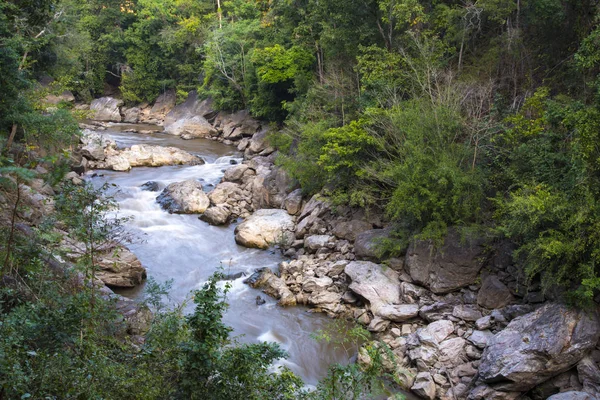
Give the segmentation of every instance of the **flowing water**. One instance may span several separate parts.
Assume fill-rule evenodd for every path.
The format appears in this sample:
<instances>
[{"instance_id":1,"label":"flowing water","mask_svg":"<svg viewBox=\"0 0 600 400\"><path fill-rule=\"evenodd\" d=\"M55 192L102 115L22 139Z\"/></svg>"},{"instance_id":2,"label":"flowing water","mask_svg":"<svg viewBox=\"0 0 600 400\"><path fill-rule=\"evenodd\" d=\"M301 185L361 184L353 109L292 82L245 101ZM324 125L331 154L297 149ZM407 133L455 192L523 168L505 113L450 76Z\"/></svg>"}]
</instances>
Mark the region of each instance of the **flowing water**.
<instances>
[{"instance_id":1,"label":"flowing water","mask_svg":"<svg viewBox=\"0 0 600 400\"><path fill-rule=\"evenodd\" d=\"M91 179L97 186L105 182L117 185L118 190L114 195L119 204L121 216L133 216L127 225L136 240L128 246L147 268L148 276L159 282L174 280L170 298L179 303L188 299L191 291L200 288L210 275L222 265L225 273L243 272L249 275L258 267L269 267L275 270L282 257L274 251L265 251L238 246L233 239L235 224L225 227L216 227L199 220L196 215L184 215L170 214L161 209L154 199L160 192L143 191L140 186L149 180L158 182L161 190L168 184L189 179L200 179L207 191L219 182L225 169L231 167L233 162L242 162L241 154L233 147L204 139L186 141L158 132L144 135L122 131L133 126L115 125L100 133L115 140L119 146L126 147L141 143L165 146L175 146L202 157L207 163L199 166L171 166L155 168L146 167L134 168L130 172L94 171ZM336 362L348 362L347 354L330 344L319 343L310 337L311 333L327 324L330 320L325 316L309 312L304 307L286 308L277 307L275 300L244 284L243 277L233 281L228 297L229 309L223 321L234 329L234 335L241 335L240 342L275 341L288 352L289 358L280 362L302 377L308 385L314 385L324 376L329 365ZM139 297L141 289L119 292L133 298ZM255 300L258 295L266 300L266 304L258 306Z\"/></svg>"}]
</instances>

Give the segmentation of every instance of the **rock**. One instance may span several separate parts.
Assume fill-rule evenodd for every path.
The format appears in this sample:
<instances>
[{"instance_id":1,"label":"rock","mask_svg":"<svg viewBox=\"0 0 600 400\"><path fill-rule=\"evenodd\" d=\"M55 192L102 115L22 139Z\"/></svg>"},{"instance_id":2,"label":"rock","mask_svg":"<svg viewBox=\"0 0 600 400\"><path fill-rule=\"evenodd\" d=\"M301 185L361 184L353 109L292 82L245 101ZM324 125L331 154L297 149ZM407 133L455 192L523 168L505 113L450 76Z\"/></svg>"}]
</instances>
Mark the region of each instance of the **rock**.
<instances>
[{"instance_id":1,"label":"rock","mask_svg":"<svg viewBox=\"0 0 600 400\"><path fill-rule=\"evenodd\" d=\"M229 200L234 200L242 196L242 191L239 185L231 182L220 182L208 195L210 200L213 205L220 205L228 203Z\"/></svg>"},{"instance_id":2,"label":"rock","mask_svg":"<svg viewBox=\"0 0 600 400\"><path fill-rule=\"evenodd\" d=\"M350 241L354 241L359 234L372 229L372 224L369 223L363 220L353 220L349 221L344 221L339 223L335 226L333 230L333 234L337 237L341 239L345 239Z\"/></svg>"},{"instance_id":3,"label":"rock","mask_svg":"<svg viewBox=\"0 0 600 400\"><path fill-rule=\"evenodd\" d=\"M146 277L146 271L137 257L127 249L121 246L117 246L102 253L98 254L95 261L100 270L96 272L96 276L109 287L126 288L131 288L140 285Z\"/></svg>"},{"instance_id":4,"label":"rock","mask_svg":"<svg viewBox=\"0 0 600 400\"><path fill-rule=\"evenodd\" d=\"M231 214L230 210L223 206L219 205L217 206L212 206L207 209L199 218L201 220L215 226L223 225L227 223Z\"/></svg>"},{"instance_id":5,"label":"rock","mask_svg":"<svg viewBox=\"0 0 600 400\"><path fill-rule=\"evenodd\" d=\"M44 98L44 102L48 104L55 105L57 105L61 103L73 103L75 102L75 98L72 92L68 90L64 90L60 95L49 94Z\"/></svg>"},{"instance_id":6,"label":"rock","mask_svg":"<svg viewBox=\"0 0 600 400\"><path fill-rule=\"evenodd\" d=\"M266 299L265 301L261 296L257 296L255 300L257 306L258 305L262 305L266 303Z\"/></svg>"},{"instance_id":7,"label":"rock","mask_svg":"<svg viewBox=\"0 0 600 400\"><path fill-rule=\"evenodd\" d=\"M413 349L408 352L409 357L412 361L416 363L418 369L422 371L430 371L434 365L438 360L438 353L434 347L425 345L421 345Z\"/></svg>"},{"instance_id":8,"label":"rock","mask_svg":"<svg viewBox=\"0 0 600 400\"><path fill-rule=\"evenodd\" d=\"M405 304L401 305L384 305L379 309L378 314L381 318L389 320L395 322L402 322L415 317L418 315L419 307L417 304Z\"/></svg>"},{"instance_id":9,"label":"rock","mask_svg":"<svg viewBox=\"0 0 600 400\"><path fill-rule=\"evenodd\" d=\"M472 334L466 339L470 342L477 347L481 349L485 348L488 344L490 340L494 337L494 334L488 330L480 331L482 330L474 330Z\"/></svg>"},{"instance_id":10,"label":"rock","mask_svg":"<svg viewBox=\"0 0 600 400\"><path fill-rule=\"evenodd\" d=\"M247 275L246 274L245 272L238 272L236 273L225 274L220 280L225 281L232 281L240 278Z\"/></svg>"},{"instance_id":11,"label":"rock","mask_svg":"<svg viewBox=\"0 0 600 400\"><path fill-rule=\"evenodd\" d=\"M263 129L253 135L246 150L250 155L267 152L266 153L275 151L269 146L267 138L269 131L268 129Z\"/></svg>"},{"instance_id":12,"label":"rock","mask_svg":"<svg viewBox=\"0 0 600 400\"><path fill-rule=\"evenodd\" d=\"M490 316L485 316L475 321L475 325L477 329L481 330L485 330L490 328L492 325L492 317Z\"/></svg>"},{"instance_id":13,"label":"rock","mask_svg":"<svg viewBox=\"0 0 600 400\"><path fill-rule=\"evenodd\" d=\"M483 263L482 258L484 254L484 242L480 239L467 239L464 244L458 231L454 228L450 228L444 242L443 246L439 249L432 250L430 242L424 241L412 242L407 251L405 265L406 270L415 282L428 288L433 292L437 294L447 293L475 282Z\"/></svg>"},{"instance_id":14,"label":"rock","mask_svg":"<svg viewBox=\"0 0 600 400\"><path fill-rule=\"evenodd\" d=\"M378 312L383 306L400 303L400 292L399 283L396 272L390 269L374 263L366 261L352 261L345 268L345 272L352 282L349 286L350 290L357 294L369 302L373 314L378 315Z\"/></svg>"},{"instance_id":15,"label":"rock","mask_svg":"<svg viewBox=\"0 0 600 400\"><path fill-rule=\"evenodd\" d=\"M361 259L378 260L380 255L377 250L377 248L383 239L388 238L391 230L385 229L374 229L372 230L368 230L357 234L354 243L354 251L357 258Z\"/></svg>"},{"instance_id":16,"label":"rock","mask_svg":"<svg viewBox=\"0 0 600 400\"><path fill-rule=\"evenodd\" d=\"M149 181L141 185L141 189L145 191L150 191L155 192L160 190L158 182L153 181Z\"/></svg>"},{"instance_id":17,"label":"rock","mask_svg":"<svg viewBox=\"0 0 600 400\"><path fill-rule=\"evenodd\" d=\"M308 303L313 306L333 310L340 304L342 294L329 291L322 291L320 292L316 291L311 294L308 298Z\"/></svg>"},{"instance_id":18,"label":"rock","mask_svg":"<svg viewBox=\"0 0 600 400\"><path fill-rule=\"evenodd\" d=\"M283 201L282 207L291 215L296 215L300 212L302 203L302 198L303 198L301 189L296 189L287 195Z\"/></svg>"},{"instance_id":19,"label":"rock","mask_svg":"<svg viewBox=\"0 0 600 400\"><path fill-rule=\"evenodd\" d=\"M466 340L460 337L448 339L444 340L446 341L441 342L438 349L440 354L439 359L445 366L450 367L454 367L463 363L467 361L466 350L465 348L467 344Z\"/></svg>"},{"instance_id":20,"label":"rock","mask_svg":"<svg viewBox=\"0 0 600 400\"><path fill-rule=\"evenodd\" d=\"M332 236L328 235L311 235L304 238L304 248L311 252L315 252L320 249L328 247L328 244L332 243L336 239Z\"/></svg>"},{"instance_id":21,"label":"rock","mask_svg":"<svg viewBox=\"0 0 600 400\"><path fill-rule=\"evenodd\" d=\"M257 187L253 195L260 206L276 208L281 208L284 200L290 192L293 186L293 182L290 176L283 168L275 167L265 176L261 187Z\"/></svg>"},{"instance_id":22,"label":"rock","mask_svg":"<svg viewBox=\"0 0 600 400\"><path fill-rule=\"evenodd\" d=\"M600 369L596 363L592 358L588 356L581 360L577 365L577 370L580 382L583 386L583 391L592 395L600 399Z\"/></svg>"},{"instance_id":23,"label":"rock","mask_svg":"<svg viewBox=\"0 0 600 400\"><path fill-rule=\"evenodd\" d=\"M292 218L285 210L269 209L260 209L235 228L235 237L236 243L246 247L252 247L265 249L274 244L281 243L286 244L290 244L294 241L293 232L295 226Z\"/></svg>"},{"instance_id":24,"label":"rock","mask_svg":"<svg viewBox=\"0 0 600 400\"><path fill-rule=\"evenodd\" d=\"M165 132L174 135L181 136L183 139L188 140L198 138L207 138L215 135L218 133L211 124L207 120L200 116L194 116L187 118L178 120L165 126Z\"/></svg>"},{"instance_id":25,"label":"rock","mask_svg":"<svg viewBox=\"0 0 600 400\"><path fill-rule=\"evenodd\" d=\"M400 285L402 297L406 302L415 303L422 297L429 292L425 289L407 282L402 282Z\"/></svg>"},{"instance_id":26,"label":"rock","mask_svg":"<svg viewBox=\"0 0 600 400\"><path fill-rule=\"evenodd\" d=\"M170 89L159 95L151 109L150 113L153 117L161 119L170 111L175 107L176 101L176 94L174 90Z\"/></svg>"},{"instance_id":27,"label":"rock","mask_svg":"<svg viewBox=\"0 0 600 400\"><path fill-rule=\"evenodd\" d=\"M102 135L96 132L94 132L88 129L84 129L80 138L82 144L81 149L81 153L86 159L100 161L105 160L106 156L105 152L106 152L108 148L116 148L116 143L106 138Z\"/></svg>"},{"instance_id":28,"label":"rock","mask_svg":"<svg viewBox=\"0 0 600 400\"><path fill-rule=\"evenodd\" d=\"M134 124L139 122L140 116L141 111L139 107L133 107L125 110L124 109L124 113L123 122L127 123L131 123Z\"/></svg>"},{"instance_id":29,"label":"rock","mask_svg":"<svg viewBox=\"0 0 600 400\"><path fill-rule=\"evenodd\" d=\"M432 400L436 397L436 386L433 380L432 375L428 372L419 372L416 377L414 383L411 388L411 391L421 398Z\"/></svg>"},{"instance_id":30,"label":"rock","mask_svg":"<svg viewBox=\"0 0 600 400\"><path fill-rule=\"evenodd\" d=\"M156 167L170 165L200 165L204 163L202 159L183 150L173 147L166 147L146 145L133 145L131 148L120 151L111 151L107 156L105 161L91 164L91 167L101 169L111 169L117 171L129 171L132 167L145 166Z\"/></svg>"},{"instance_id":31,"label":"rock","mask_svg":"<svg viewBox=\"0 0 600 400\"><path fill-rule=\"evenodd\" d=\"M181 182L173 183L167 186L163 191L156 199L162 208L172 213L185 214L202 213L206 211L210 204L209 198L204 192L201 183L195 180L188 180Z\"/></svg>"},{"instance_id":32,"label":"rock","mask_svg":"<svg viewBox=\"0 0 600 400\"><path fill-rule=\"evenodd\" d=\"M593 396L588 393L580 391L567 391L569 392L564 392L552 395L546 399L548 400L597 400L598 397Z\"/></svg>"},{"instance_id":33,"label":"rock","mask_svg":"<svg viewBox=\"0 0 600 400\"><path fill-rule=\"evenodd\" d=\"M477 296L477 304L488 309L496 309L501 308L511 303L514 299L508 287L501 282L496 275L489 275L484 279Z\"/></svg>"},{"instance_id":34,"label":"rock","mask_svg":"<svg viewBox=\"0 0 600 400\"><path fill-rule=\"evenodd\" d=\"M279 300L278 304L282 306L296 306L296 299L294 295L290 290L282 279L278 277L268 268L261 268L255 272L252 276L243 281L254 288L261 288L266 294Z\"/></svg>"},{"instance_id":35,"label":"rock","mask_svg":"<svg viewBox=\"0 0 600 400\"><path fill-rule=\"evenodd\" d=\"M96 99L92 101L90 106L90 110L94 112L93 119L100 121L106 121L121 122L122 118L120 112L120 108L123 104L123 100L117 99L110 97L101 97L103 98Z\"/></svg>"},{"instance_id":36,"label":"rock","mask_svg":"<svg viewBox=\"0 0 600 400\"><path fill-rule=\"evenodd\" d=\"M248 165L244 164L238 164L226 170L223 177L223 181L228 182L233 182L240 183L245 175L244 174L250 169Z\"/></svg>"},{"instance_id":37,"label":"rock","mask_svg":"<svg viewBox=\"0 0 600 400\"><path fill-rule=\"evenodd\" d=\"M232 114L220 112L215 121L215 125L219 126L219 127L222 132L225 139L236 140L246 136L246 137L254 135L260 128L260 123L256 120L252 118L247 110L242 110Z\"/></svg>"},{"instance_id":38,"label":"rock","mask_svg":"<svg viewBox=\"0 0 600 400\"><path fill-rule=\"evenodd\" d=\"M469 394L468 399L471 400L515 400L522 396L520 392L510 392L498 391L486 385L479 385L472 390Z\"/></svg>"},{"instance_id":39,"label":"rock","mask_svg":"<svg viewBox=\"0 0 600 400\"><path fill-rule=\"evenodd\" d=\"M451 321L447 320L439 320L431 323L424 329L430 337L434 339L436 344L438 344L445 340L446 338L454 332L454 325Z\"/></svg>"},{"instance_id":40,"label":"rock","mask_svg":"<svg viewBox=\"0 0 600 400\"><path fill-rule=\"evenodd\" d=\"M421 307L419 314L421 318L430 322L435 321L446 318L448 314L452 314L454 306L450 304L443 302L436 302L436 303L426 306Z\"/></svg>"},{"instance_id":41,"label":"rock","mask_svg":"<svg viewBox=\"0 0 600 400\"><path fill-rule=\"evenodd\" d=\"M331 277L337 276L344 272L344 270L346 266L349 262L346 260L339 260L341 261L337 261L329 266L329 271L328 269L327 275Z\"/></svg>"},{"instance_id":42,"label":"rock","mask_svg":"<svg viewBox=\"0 0 600 400\"><path fill-rule=\"evenodd\" d=\"M458 305L453 308L452 315L457 318L459 318L465 321L475 321L482 317L482 313L473 306L465 305Z\"/></svg>"},{"instance_id":43,"label":"rock","mask_svg":"<svg viewBox=\"0 0 600 400\"><path fill-rule=\"evenodd\" d=\"M578 362L595 347L600 336L600 323L597 312L590 312L569 308L563 305L549 303L533 312L515 319L504 329L492 338L483 354L479 368L479 377L497 390L510 391L527 391L544 381L570 368Z\"/></svg>"},{"instance_id":44,"label":"rock","mask_svg":"<svg viewBox=\"0 0 600 400\"><path fill-rule=\"evenodd\" d=\"M390 323L390 321L389 320L385 320L381 318L376 316L376 317L372 319L367 328L370 331L376 333L385 331L388 327Z\"/></svg>"},{"instance_id":45,"label":"rock","mask_svg":"<svg viewBox=\"0 0 600 400\"><path fill-rule=\"evenodd\" d=\"M333 285L333 280L328 277L316 278L318 277L308 277L303 281L302 288L305 292L309 292L322 291L326 290L329 286Z\"/></svg>"},{"instance_id":46,"label":"rock","mask_svg":"<svg viewBox=\"0 0 600 400\"><path fill-rule=\"evenodd\" d=\"M214 116L215 112L212 108L212 101L208 100L200 101L197 97L197 91L191 91L188 96L185 102L174 107L166 114L163 125L166 132L173 135L181 136L186 139L202 137L209 137L217 134L216 129L208 122L207 118Z\"/></svg>"}]
</instances>

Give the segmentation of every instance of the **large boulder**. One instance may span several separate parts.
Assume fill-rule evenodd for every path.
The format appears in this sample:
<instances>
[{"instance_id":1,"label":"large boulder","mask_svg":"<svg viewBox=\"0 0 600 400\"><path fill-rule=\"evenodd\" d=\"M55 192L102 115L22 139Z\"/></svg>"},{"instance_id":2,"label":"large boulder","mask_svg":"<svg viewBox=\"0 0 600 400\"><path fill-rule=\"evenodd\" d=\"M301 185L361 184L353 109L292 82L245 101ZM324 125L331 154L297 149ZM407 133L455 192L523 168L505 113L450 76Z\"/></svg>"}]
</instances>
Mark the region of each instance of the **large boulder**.
<instances>
[{"instance_id":1,"label":"large boulder","mask_svg":"<svg viewBox=\"0 0 600 400\"><path fill-rule=\"evenodd\" d=\"M481 306L490 309L494 309L501 308L511 303L514 299L508 287L501 282L496 275L488 275L483 281L477 296L477 303Z\"/></svg>"},{"instance_id":2,"label":"large boulder","mask_svg":"<svg viewBox=\"0 0 600 400\"><path fill-rule=\"evenodd\" d=\"M131 108L125 109L124 112L123 122L127 123L131 123L134 124L139 122L140 118L141 109L138 107L133 107Z\"/></svg>"},{"instance_id":3,"label":"large boulder","mask_svg":"<svg viewBox=\"0 0 600 400\"><path fill-rule=\"evenodd\" d=\"M174 90L170 89L161 94L156 100L150 111L150 113L153 117L162 119L165 115L175 107L176 101L176 94Z\"/></svg>"},{"instance_id":4,"label":"large boulder","mask_svg":"<svg viewBox=\"0 0 600 400\"><path fill-rule=\"evenodd\" d=\"M247 247L265 249L274 244L291 244L294 239L293 231L295 227L293 219L285 210L275 209L260 209L235 228L235 239L238 244Z\"/></svg>"},{"instance_id":5,"label":"large boulder","mask_svg":"<svg viewBox=\"0 0 600 400\"><path fill-rule=\"evenodd\" d=\"M227 203L230 201L236 201L240 199L242 194L242 190L238 184L230 182L220 182L208 195L210 200L213 205L218 205Z\"/></svg>"},{"instance_id":6,"label":"large boulder","mask_svg":"<svg viewBox=\"0 0 600 400\"><path fill-rule=\"evenodd\" d=\"M114 97L101 97L103 98L96 99L92 101L90 106L90 110L94 112L93 119L100 121L104 121L121 122L122 118L120 111L120 108L123 104L123 100L112 98Z\"/></svg>"},{"instance_id":7,"label":"large boulder","mask_svg":"<svg viewBox=\"0 0 600 400\"><path fill-rule=\"evenodd\" d=\"M439 294L447 293L471 284L476 281L483 264L484 249L484 241L477 238L462 238L457 229L450 228L441 248L435 249L429 241L415 241L408 248L405 261L405 268L415 283L419 284L428 288L434 293Z\"/></svg>"},{"instance_id":8,"label":"large boulder","mask_svg":"<svg viewBox=\"0 0 600 400\"><path fill-rule=\"evenodd\" d=\"M202 159L190 153L175 147L168 147L145 145L134 145L130 148L122 150L108 149L105 161L90 164L91 167L101 169L111 169L117 171L129 171L132 167L145 166L156 167L170 165L200 165L205 163Z\"/></svg>"},{"instance_id":9,"label":"large boulder","mask_svg":"<svg viewBox=\"0 0 600 400\"><path fill-rule=\"evenodd\" d=\"M260 123L256 120L252 118L247 110L242 110L232 114L220 112L215 121L215 125L221 130L224 138L230 140L235 140L240 139L243 137L252 137L260 128Z\"/></svg>"},{"instance_id":10,"label":"large boulder","mask_svg":"<svg viewBox=\"0 0 600 400\"><path fill-rule=\"evenodd\" d=\"M352 281L349 287L352 291L369 302L372 311L374 315L379 315L380 310L389 305L400 303L400 283L396 272L389 268L367 261L354 261L345 266L344 272ZM384 310L387 316L387 309Z\"/></svg>"},{"instance_id":11,"label":"large boulder","mask_svg":"<svg viewBox=\"0 0 600 400\"><path fill-rule=\"evenodd\" d=\"M344 221L337 224L336 225L333 230L333 234L337 237L341 239L345 239L349 241L354 241L359 234L372 229L372 224L366 221L362 220L352 220L348 221Z\"/></svg>"},{"instance_id":12,"label":"large boulder","mask_svg":"<svg viewBox=\"0 0 600 400\"><path fill-rule=\"evenodd\" d=\"M265 155L272 153L275 150L269 145L268 138L269 130L265 128L254 134L251 139L248 146L245 151L245 155L249 157L256 154Z\"/></svg>"},{"instance_id":13,"label":"large boulder","mask_svg":"<svg viewBox=\"0 0 600 400\"><path fill-rule=\"evenodd\" d=\"M215 226L227 224L231 215L231 211L226 207L221 205L212 206L207 209L199 218L203 221Z\"/></svg>"},{"instance_id":14,"label":"large boulder","mask_svg":"<svg viewBox=\"0 0 600 400\"><path fill-rule=\"evenodd\" d=\"M380 255L377 249L383 239L389 237L390 231L389 229L372 229L361 232L357 234L354 243L354 248L355 254L359 259L378 260Z\"/></svg>"},{"instance_id":15,"label":"large boulder","mask_svg":"<svg viewBox=\"0 0 600 400\"><path fill-rule=\"evenodd\" d=\"M146 277L146 271L137 257L129 250L121 246L114 248L97 255L96 262L99 270L95 276L101 280L109 287L126 288L134 287L141 284Z\"/></svg>"},{"instance_id":16,"label":"large boulder","mask_svg":"<svg viewBox=\"0 0 600 400\"><path fill-rule=\"evenodd\" d=\"M112 149L116 149L116 143L113 141L106 138L102 135L88 129L84 129L80 138L81 145L81 154L86 158L90 160L101 161L105 160L106 156L106 151L109 147Z\"/></svg>"},{"instance_id":17,"label":"large boulder","mask_svg":"<svg viewBox=\"0 0 600 400\"><path fill-rule=\"evenodd\" d=\"M597 311L576 310L560 304L549 303L535 311L515 319L503 330L490 339L488 346L484 351L479 369L479 377L495 389L505 391L527 391L546 380L567 370L576 364L590 351L595 347L600 337L600 321Z\"/></svg>"},{"instance_id":18,"label":"large boulder","mask_svg":"<svg viewBox=\"0 0 600 400\"><path fill-rule=\"evenodd\" d=\"M181 182L173 183L167 186L163 191L156 199L162 208L172 213L185 214L202 213L206 211L210 204L208 196L204 193L203 188L201 183L195 180L188 180Z\"/></svg>"}]
</instances>

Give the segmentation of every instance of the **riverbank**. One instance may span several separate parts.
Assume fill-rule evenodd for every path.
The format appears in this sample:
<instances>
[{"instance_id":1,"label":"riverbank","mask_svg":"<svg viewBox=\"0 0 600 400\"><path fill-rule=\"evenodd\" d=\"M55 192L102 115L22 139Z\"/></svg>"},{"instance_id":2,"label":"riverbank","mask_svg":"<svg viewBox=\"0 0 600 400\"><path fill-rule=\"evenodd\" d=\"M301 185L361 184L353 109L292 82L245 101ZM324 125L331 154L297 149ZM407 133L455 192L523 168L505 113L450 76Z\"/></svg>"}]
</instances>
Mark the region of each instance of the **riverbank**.
<instances>
[{"instance_id":1,"label":"riverbank","mask_svg":"<svg viewBox=\"0 0 600 400\"><path fill-rule=\"evenodd\" d=\"M239 218L247 219L236 228L235 240L244 246L262 248L277 245L289 259L279 264L278 276L265 269L251 280L252 284L278 299L281 305L305 304L335 317L350 317L364 325L391 348L396 359L388 366L414 393L424 398L517 399L525 393L532 399L549 397L555 393L584 392L596 397L594 372L600 360L598 315L567 308L545 297L535 286L525 287L510 256L512 249L508 242L491 242L479 237L464 237L458 229L451 228L442 248L435 249L428 242L414 242L402 258L382 259L376 244L390 232L382 218L354 209L332 206L324 197L305 198L283 171L274 165L276 155L266 140L267 130L243 114L218 114L208 104L191 98L163 121L166 132L191 138L204 136L232 145L244 152L244 162L226 169L222 182L206 195L202 219L215 225L225 225ZM186 203L194 199L185 196L174 202ZM548 338L547 332L563 332Z\"/></svg>"}]
</instances>

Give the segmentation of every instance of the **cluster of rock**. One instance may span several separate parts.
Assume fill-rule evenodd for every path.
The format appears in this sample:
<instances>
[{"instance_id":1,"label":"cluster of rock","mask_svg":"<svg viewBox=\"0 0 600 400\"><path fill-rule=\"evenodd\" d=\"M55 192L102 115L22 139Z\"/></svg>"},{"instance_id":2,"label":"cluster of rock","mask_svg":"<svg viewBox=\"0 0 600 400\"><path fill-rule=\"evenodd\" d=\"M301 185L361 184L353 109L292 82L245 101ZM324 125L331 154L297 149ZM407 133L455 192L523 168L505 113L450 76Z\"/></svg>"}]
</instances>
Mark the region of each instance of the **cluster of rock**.
<instances>
[{"instance_id":1,"label":"cluster of rock","mask_svg":"<svg viewBox=\"0 0 600 400\"><path fill-rule=\"evenodd\" d=\"M109 139L98 133L86 129L82 131L80 151L83 157L83 165L85 168L98 169L111 169L117 171L129 171L132 167L145 166L156 167L168 165L199 165L204 163L204 160L194 155L175 147L167 147L147 145L134 145L129 148L119 149L114 141Z\"/></svg>"}]
</instances>

